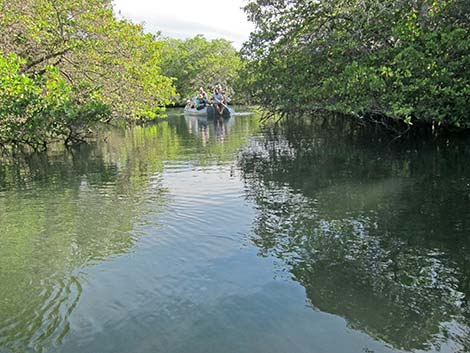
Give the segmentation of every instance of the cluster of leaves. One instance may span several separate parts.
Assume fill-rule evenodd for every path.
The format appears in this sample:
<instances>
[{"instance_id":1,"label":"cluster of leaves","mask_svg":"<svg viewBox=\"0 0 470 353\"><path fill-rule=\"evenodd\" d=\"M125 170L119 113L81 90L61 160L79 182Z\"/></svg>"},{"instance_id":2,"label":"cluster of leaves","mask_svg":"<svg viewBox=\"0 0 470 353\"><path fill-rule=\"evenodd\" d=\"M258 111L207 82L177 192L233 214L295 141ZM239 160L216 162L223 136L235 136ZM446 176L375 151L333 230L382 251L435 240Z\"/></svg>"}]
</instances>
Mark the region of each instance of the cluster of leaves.
<instances>
[{"instance_id":1,"label":"cluster of leaves","mask_svg":"<svg viewBox=\"0 0 470 353\"><path fill-rule=\"evenodd\" d=\"M224 39L207 40L202 35L198 35L193 38L185 40L167 38L163 41L162 60L162 73L166 76L176 78L174 84L179 95L174 99L177 104L194 95L196 89L202 86L210 88L217 84L221 84L228 95L233 96L235 89L236 79L242 63L238 53L230 42Z\"/></svg>"},{"instance_id":2,"label":"cluster of leaves","mask_svg":"<svg viewBox=\"0 0 470 353\"><path fill-rule=\"evenodd\" d=\"M24 61L13 54L6 56L0 56L0 146L13 145L28 145L37 150L46 148L48 142L59 138L64 138L66 143L78 142L87 134L89 127L96 123L101 122L109 118L111 112L108 106L91 94L86 95L77 95L72 88L60 75L58 69L51 66L46 66L43 74L31 77L19 72Z\"/></svg>"},{"instance_id":3,"label":"cluster of leaves","mask_svg":"<svg viewBox=\"0 0 470 353\"><path fill-rule=\"evenodd\" d=\"M320 1L302 0L257 0L249 3L245 8L250 20L256 24L256 29L242 50L243 56L248 62L242 81L257 103L283 112L325 109L358 115L369 113L401 119L410 122L414 119L452 126L470 126L467 105L470 94L470 54L469 21L470 3L464 0L380 0L324 0Z\"/></svg>"},{"instance_id":4,"label":"cluster of leaves","mask_svg":"<svg viewBox=\"0 0 470 353\"><path fill-rule=\"evenodd\" d=\"M2 76L1 91L0 141L4 144L29 144L36 148L40 145L45 146L54 136L71 142L81 135L80 131L92 127L95 122L120 118L126 120L153 118L162 112L162 107L171 103L175 92L172 79L162 74L160 67L163 43L152 35L144 33L142 26L118 19L114 14L111 0L83 0L78 3L72 0L25 0L17 2L9 0L0 0L0 51ZM68 128L64 128L64 121L68 121ZM75 128L72 133L69 128Z\"/></svg>"}]
</instances>

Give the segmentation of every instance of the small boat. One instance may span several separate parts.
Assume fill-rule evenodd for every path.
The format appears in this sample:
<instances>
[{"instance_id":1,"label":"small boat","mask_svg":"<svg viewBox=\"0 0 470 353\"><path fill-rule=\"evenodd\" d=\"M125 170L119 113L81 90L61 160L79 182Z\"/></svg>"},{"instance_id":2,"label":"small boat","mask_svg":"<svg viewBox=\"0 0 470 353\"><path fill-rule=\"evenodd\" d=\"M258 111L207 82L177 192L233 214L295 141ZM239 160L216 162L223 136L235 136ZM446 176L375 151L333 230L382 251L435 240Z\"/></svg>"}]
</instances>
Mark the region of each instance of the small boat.
<instances>
[{"instance_id":1,"label":"small boat","mask_svg":"<svg viewBox=\"0 0 470 353\"><path fill-rule=\"evenodd\" d=\"M187 106L184 109L184 114L190 115L201 116L209 118L214 118L222 116L222 117L227 118L234 114L234 109L230 107L226 106L222 112L223 113L220 113L211 105L208 106L203 108L199 110L195 108L191 108Z\"/></svg>"}]
</instances>

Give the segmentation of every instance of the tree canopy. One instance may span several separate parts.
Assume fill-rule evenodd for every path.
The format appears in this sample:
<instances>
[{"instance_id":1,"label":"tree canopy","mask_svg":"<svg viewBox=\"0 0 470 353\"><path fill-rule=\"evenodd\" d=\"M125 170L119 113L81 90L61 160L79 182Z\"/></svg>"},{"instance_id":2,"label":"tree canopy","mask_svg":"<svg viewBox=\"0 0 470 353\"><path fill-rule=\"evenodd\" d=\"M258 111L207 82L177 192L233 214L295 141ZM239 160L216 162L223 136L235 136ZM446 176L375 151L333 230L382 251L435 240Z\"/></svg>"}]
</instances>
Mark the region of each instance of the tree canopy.
<instances>
[{"instance_id":1,"label":"tree canopy","mask_svg":"<svg viewBox=\"0 0 470 353\"><path fill-rule=\"evenodd\" d=\"M61 138L70 143L81 139L91 124L117 118L135 119L144 117L151 118L157 116L165 105L170 104L175 92L172 79L162 74L160 68L162 43L151 34L146 34L141 26L114 17L111 0L82 0L79 7L73 0L27 0L19 2L0 0L0 29L3 35L0 39L0 68L2 75L0 86L0 144L28 144L35 148L42 148L53 138Z\"/></svg>"},{"instance_id":2,"label":"tree canopy","mask_svg":"<svg viewBox=\"0 0 470 353\"><path fill-rule=\"evenodd\" d=\"M174 83L178 94L176 101L179 102L194 95L196 89L202 86L209 88L217 84L221 84L228 95L233 95L235 92L234 87L236 83L237 76L242 64L238 53L231 43L225 39L206 40L202 35L198 35L193 38L184 40L168 38L164 40L162 51L162 73L168 77L172 77L176 79Z\"/></svg>"},{"instance_id":3,"label":"tree canopy","mask_svg":"<svg viewBox=\"0 0 470 353\"><path fill-rule=\"evenodd\" d=\"M320 1L302 0L257 0L250 3L244 8L250 19L257 26L242 50L244 59L249 62L243 81L246 89L254 98L255 102L281 111L324 109L360 115L369 113L404 119L410 123L415 119L423 121L455 126L470 126L467 101L470 94L470 51L469 24L470 2L463 0L421 0L417 1L373 0L324 0Z\"/></svg>"},{"instance_id":4,"label":"tree canopy","mask_svg":"<svg viewBox=\"0 0 470 353\"><path fill-rule=\"evenodd\" d=\"M207 40L201 35L185 40L167 38L145 32L143 26L115 16L111 0L83 0L78 3L72 0L26 0L19 2L8 0L0 0L0 64L0 146L15 145L28 145L36 149L45 149L50 142L58 139L70 143L81 142L95 124L119 120L130 121L155 118L162 115L166 106L178 103L194 94L199 86L223 85L228 94L233 94L233 85L241 64L241 59L231 43L225 39Z\"/></svg>"}]
</instances>

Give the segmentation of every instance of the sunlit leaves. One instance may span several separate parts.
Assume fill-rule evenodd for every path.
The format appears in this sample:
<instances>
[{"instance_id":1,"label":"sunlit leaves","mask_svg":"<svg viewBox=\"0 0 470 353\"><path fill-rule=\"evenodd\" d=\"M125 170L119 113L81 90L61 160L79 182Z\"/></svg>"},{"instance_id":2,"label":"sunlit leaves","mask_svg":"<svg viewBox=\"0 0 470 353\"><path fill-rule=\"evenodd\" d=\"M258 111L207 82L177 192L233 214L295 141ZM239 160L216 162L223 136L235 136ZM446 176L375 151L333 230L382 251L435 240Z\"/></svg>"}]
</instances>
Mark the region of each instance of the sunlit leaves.
<instances>
[{"instance_id":1,"label":"sunlit leaves","mask_svg":"<svg viewBox=\"0 0 470 353\"><path fill-rule=\"evenodd\" d=\"M469 75L470 40L469 35L468 2L458 0L442 1L394 1L358 0L352 1L262 0L250 2L245 9L249 17L256 25L256 29L244 47L242 53L248 64L244 73L246 88L259 104L278 110L309 110L313 108L323 108L360 115L370 112L404 119L408 117L450 125L469 125L469 120L462 94L468 93L470 79Z\"/></svg>"},{"instance_id":2,"label":"sunlit leaves","mask_svg":"<svg viewBox=\"0 0 470 353\"><path fill-rule=\"evenodd\" d=\"M28 0L17 2L1 0L0 30L3 34L0 39L2 75L9 75L10 79L2 81L2 108L4 112L0 135L0 141L4 144L27 144L37 148L43 148L56 137L69 143L81 140L83 131L87 131L98 122L120 119L129 120L154 118L163 114L163 107L171 103L175 93L172 79L161 74L162 44L153 35L144 33L142 26L114 18L111 0L83 0L78 3L74 0ZM29 90L36 90L36 94L28 94ZM9 92L15 96L9 96L4 92Z\"/></svg>"},{"instance_id":3,"label":"sunlit leaves","mask_svg":"<svg viewBox=\"0 0 470 353\"><path fill-rule=\"evenodd\" d=\"M68 142L81 137L81 133L92 124L101 121L109 116L109 111L108 107L90 97L85 101L77 101L73 89L60 75L58 69L50 66L45 68L45 72L42 76L29 77L20 71L20 66L23 61L11 53L8 57L0 55L0 145L28 145L35 149L44 149L49 141L59 138L64 138Z\"/></svg>"},{"instance_id":4,"label":"sunlit leaves","mask_svg":"<svg viewBox=\"0 0 470 353\"><path fill-rule=\"evenodd\" d=\"M184 100L194 95L197 89L202 86L209 90L213 86L217 84L221 84L228 95L233 95L234 91L234 83L241 65L241 61L235 49L230 42L224 39L206 40L203 36L199 35L192 38L185 40L172 39L168 38L163 40L163 60L161 64L162 69L162 73L166 76L175 78L175 84L177 92L179 96L178 100Z\"/></svg>"}]
</instances>

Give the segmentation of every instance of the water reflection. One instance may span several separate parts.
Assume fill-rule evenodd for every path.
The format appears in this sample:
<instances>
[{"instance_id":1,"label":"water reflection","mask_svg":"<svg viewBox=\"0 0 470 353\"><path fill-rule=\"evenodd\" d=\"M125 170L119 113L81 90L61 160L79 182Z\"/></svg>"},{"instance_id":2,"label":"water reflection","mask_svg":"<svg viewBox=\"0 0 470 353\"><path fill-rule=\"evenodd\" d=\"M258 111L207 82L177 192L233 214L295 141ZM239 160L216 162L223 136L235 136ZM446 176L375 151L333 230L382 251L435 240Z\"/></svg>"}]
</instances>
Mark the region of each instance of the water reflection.
<instances>
[{"instance_id":1,"label":"water reflection","mask_svg":"<svg viewBox=\"0 0 470 353\"><path fill-rule=\"evenodd\" d=\"M258 137L258 117L207 121L180 116L158 123L107 132L94 144L69 151L59 150L0 161L0 352L128 352L208 351L219 346L226 352L347 351L351 352L404 350L469 351L469 199L470 192L469 149L465 143L386 144L385 140L348 125L298 125L266 130ZM284 281L273 279L272 257L276 257L275 278L293 277ZM249 246L244 237L253 228ZM312 305L305 306L305 294Z\"/></svg>"},{"instance_id":2,"label":"water reflection","mask_svg":"<svg viewBox=\"0 0 470 353\"><path fill-rule=\"evenodd\" d=\"M213 133L215 136L215 142L224 144L223 143L230 133L230 130L233 124L235 119L231 118L207 119L207 117L196 116L186 115L185 119L187 126L188 131L201 139L203 146L205 146L210 139L210 137Z\"/></svg>"},{"instance_id":3,"label":"water reflection","mask_svg":"<svg viewBox=\"0 0 470 353\"><path fill-rule=\"evenodd\" d=\"M112 262L121 255L133 252L142 237L162 226L158 216L166 211L170 197L163 175L166 170L181 171L197 166L232 163L236 152L245 142L257 125L257 120L238 121L234 119L188 128L190 122L182 117L147 125L105 132L95 143L68 150L58 148L47 153L0 158L0 312L0 352L46 352L61 351L62 342L72 331L70 317L83 301L84 288L88 285L90 268L108 262ZM121 286L131 293L123 306L132 304L134 294L125 283ZM236 130L237 134L229 134L231 128ZM173 257L181 249L174 249ZM119 281L116 276L108 281Z\"/></svg>"},{"instance_id":4,"label":"water reflection","mask_svg":"<svg viewBox=\"0 0 470 353\"><path fill-rule=\"evenodd\" d=\"M371 134L341 120L334 124L290 123L279 130L270 129L245 150L239 160L249 198L255 201L258 210L252 240L260 250L260 254L277 256L294 279L304 285L309 300L318 309L344 317L352 328L358 329L399 349L408 350L436 350L470 352L470 256L470 150L468 143L428 141L421 144L403 142L388 144L385 137L370 138Z\"/></svg>"},{"instance_id":5,"label":"water reflection","mask_svg":"<svg viewBox=\"0 0 470 353\"><path fill-rule=\"evenodd\" d=\"M107 161L96 146L83 146L79 149L49 154L37 154L3 161L0 167L0 239L2 243L0 250L0 347L6 347L19 352L29 349L40 352L46 344L59 344L69 330L68 317L80 299L82 284L86 279L80 269L96 262L108 260L113 256L130 251L139 234L134 231L136 222L140 222L149 210L148 205L152 204L152 212L157 212L165 203L165 189L157 175L148 174L152 169L143 170L133 166L140 161L124 163L112 159ZM152 194L142 198L144 190L152 187Z\"/></svg>"}]
</instances>

